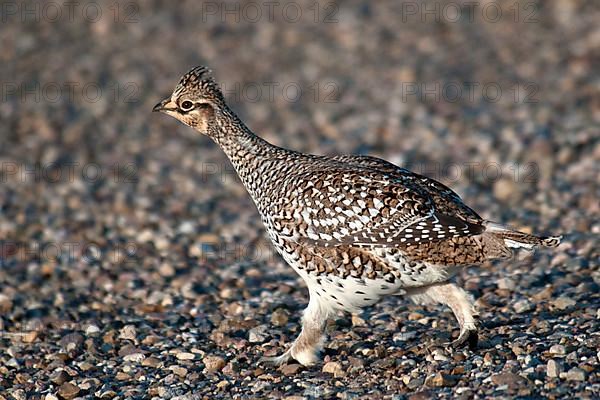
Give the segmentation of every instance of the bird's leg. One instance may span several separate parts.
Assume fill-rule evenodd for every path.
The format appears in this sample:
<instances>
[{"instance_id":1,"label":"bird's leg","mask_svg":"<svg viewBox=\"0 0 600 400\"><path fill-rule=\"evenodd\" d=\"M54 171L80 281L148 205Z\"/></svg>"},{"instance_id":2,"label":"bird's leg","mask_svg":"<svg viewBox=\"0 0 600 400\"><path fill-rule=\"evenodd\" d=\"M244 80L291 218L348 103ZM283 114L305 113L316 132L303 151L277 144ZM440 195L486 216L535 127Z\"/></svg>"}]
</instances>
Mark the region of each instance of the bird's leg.
<instances>
[{"instance_id":1,"label":"bird's leg","mask_svg":"<svg viewBox=\"0 0 600 400\"><path fill-rule=\"evenodd\" d=\"M461 288L453 283L445 282L424 287L411 289L408 293L417 304L425 304L440 303L449 306L452 310L460 326L460 333L458 338L450 344L453 346L459 346L466 342L472 350L477 347L478 338L476 322L474 316L475 312L471 296Z\"/></svg>"},{"instance_id":2,"label":"bird's leg","mask_svg":"<svg viewBox=\"0 0 600 400\"><path fill-rule=\"evenodd\" d=\"M318 354L322 347L324 339L324 332L329 312L318 301L319 297L311 294L309 304L304 311L302 321L302 329L300 334L289 349L282 355L275 357L263 357L259 360L265 364L278 365L286 363L291 359L295 359L302 365L307 366L315 364L318 360Z\"/></svg>"}]
</instances>

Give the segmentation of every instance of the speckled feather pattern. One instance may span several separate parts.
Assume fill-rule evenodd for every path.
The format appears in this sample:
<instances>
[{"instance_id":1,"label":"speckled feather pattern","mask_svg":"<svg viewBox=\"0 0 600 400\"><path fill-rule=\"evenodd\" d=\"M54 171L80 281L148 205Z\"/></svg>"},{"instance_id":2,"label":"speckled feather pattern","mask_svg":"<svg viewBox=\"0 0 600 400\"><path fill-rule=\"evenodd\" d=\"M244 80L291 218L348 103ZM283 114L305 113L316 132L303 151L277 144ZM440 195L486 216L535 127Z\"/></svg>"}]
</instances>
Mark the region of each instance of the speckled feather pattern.
<instances>
[{"instance_id":1,"label":"speckled feather pattern","mask_svg":"<svg viewBox=\"0 0 600 400\"><path fill-rule=\"evenodd\" d=\"M352 155L324 156L305 154L272 145L252 133L227 106L220 91L205 67L197 67L184 76L171 96L171 103L176 105L187 99L196 103L197 112L175 111L171 114L212 138L227 155L255 203L271 240L279 253L307 283L311 297L303 322L303 332L290 349L277 363L291 356L306 364L313 363L324 321L332 310L353 311L373 304L385 296L412 292L418 300L444 302L452 308L461 325L460 341L464 341L467 333L475 329L470 300L463 290L445 282L462 266L480 263L488 259L511 257L511 247L530 249L536 245L555 246L561 238L541 238L514 230L483 219L463 202L455 192L438 182L374 157Z\"/></svg>"}]
</instances>

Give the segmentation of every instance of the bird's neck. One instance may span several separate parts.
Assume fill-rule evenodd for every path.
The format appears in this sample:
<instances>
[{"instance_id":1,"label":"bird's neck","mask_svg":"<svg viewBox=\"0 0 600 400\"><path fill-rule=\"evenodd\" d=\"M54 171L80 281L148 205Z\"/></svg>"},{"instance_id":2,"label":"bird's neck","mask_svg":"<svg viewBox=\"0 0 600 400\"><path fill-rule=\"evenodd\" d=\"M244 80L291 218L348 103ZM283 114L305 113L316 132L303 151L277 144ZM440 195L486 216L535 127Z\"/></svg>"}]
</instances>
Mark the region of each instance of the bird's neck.
<instances>
[{"instance_id":1,"label":"bird's neck","mask_svg":"<svg viewBox=\"0 0 600 400\"><path fill-rule=\"evenodd\" d=\"M220 147L226 154L243 183L252 196L256 200L257 189L256 186L256 179L263 168L278 160L282 160L284 154L293 152L276 146L257 136L241 121L233 111L225 108L217 118L217 124L218 128L210 136Z\"/></svg>"}]
</instances>

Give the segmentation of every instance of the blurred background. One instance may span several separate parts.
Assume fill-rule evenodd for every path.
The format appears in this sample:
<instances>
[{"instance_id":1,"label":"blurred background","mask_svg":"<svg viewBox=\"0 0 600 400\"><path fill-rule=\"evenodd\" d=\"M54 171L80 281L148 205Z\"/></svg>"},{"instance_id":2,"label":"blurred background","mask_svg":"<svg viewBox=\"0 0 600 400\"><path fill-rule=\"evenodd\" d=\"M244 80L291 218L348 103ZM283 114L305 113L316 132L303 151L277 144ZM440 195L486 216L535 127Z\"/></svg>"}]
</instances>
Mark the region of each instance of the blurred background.
<instances>
[{"instance_id":1,"label":"blurred background","mask_svg":"<svg viewBox=\"0 0 600 400\"><path fill-rule=\"evenodd\" d=\"M588 397L598 393L597 348L584 333L597 330L600 145L600 8L595 1L314 1L233 2L207 1L26 2L0 1L0 291L0 391L17 398L97 396L170 397L181 395L250 397L393 396L434 390L438 396L487 395L498 390L530 395L567 394ZM557 250L465 272L458 278L478 297L490 330L507 336L488 341L489 364L452 359L427 359L425 332L451 334L451 315L440 308L425 310L395 299L376 307L369 326L348 318L332 326L325 360L340 364L339 386L320 370L257 370L256 359L266 351L278 352L297 332L298 317L308 297L296 276L271 249L254 206L222 152L211 142L169 117L150 113L154 104L169 95L182 74L200 63L211 68L230 105L254 132L276 145L318 154L357 153L379 156L450 185L482 216L533 232L565 235L567 241ZM521 352L505 349L511 330L523 332L532 324L541 330L522 337ZM440 370L457 377L450 385L430 380ZM497 378L499 371L518 374L526 380ZM538 355L560 345L558 359ZM569 327L553 338L553 325ZM384 360L412 360L379 365Z\"/></svg>"}]
</instances>

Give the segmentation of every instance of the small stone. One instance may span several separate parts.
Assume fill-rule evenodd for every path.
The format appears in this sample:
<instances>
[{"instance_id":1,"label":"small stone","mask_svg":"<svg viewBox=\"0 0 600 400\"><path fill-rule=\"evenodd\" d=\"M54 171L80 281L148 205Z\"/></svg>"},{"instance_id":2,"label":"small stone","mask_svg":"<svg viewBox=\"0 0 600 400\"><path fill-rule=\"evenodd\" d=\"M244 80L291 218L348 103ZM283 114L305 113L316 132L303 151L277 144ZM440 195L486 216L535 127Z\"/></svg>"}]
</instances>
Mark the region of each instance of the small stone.
<instances>
[{"instance_id":1,"label":"small stone","mask_svg":"<svg viewBox=\"0 0 600 400\"><path fill-rule=\"evenodd\" d=\"M179 225L178 229L179 233L181 233L185 235L188 235L194 233L195 229L195 228L194 224L190 221L184 221Z\"/></svg>"},{"instance_id":2,"label":"small stone","mask_svg":"<svg viewBox=\"0 0 600 400\"><path fill-rule=\"evenodd\" d=\"M524 299L517 301L513 306L515 312L520 313L524 313L533 310L533 305L530 301L526 299Z\"/></svg>"},{"instance_id":3,"label":"small stone","mask_svg":"<svg viewBox=\"0 0 600 400\"><path fill-rule=\"evenodd\" d=\"M122 339L135 341L136 339L136 330L135 326L131 325L126 325L120 330L119 335L119 339Z\"/></svg>"},{"instance_id":4,"label":"small stone","mask_svg":"<svg viewBox=\"0 0 600 400\"><path fill-rule=\"evenodd\" d=\"M214 373L219 371L223 369L225 365L225 361L222 357L216 356L207 356L202 360L208 373Z\"/></svg>"},{"instance_id":5,"label":"small stone","mask_svg":"<svg viewBox=\"0 0 600 400\"><path fill-rule=\"evenodd\" d=\"M76 332L63 336L59 342L60 346L62 347L67 351L75 350L78 347L84 342L84 337L80 334Z\"/></svg>"},{"instance_id":6,"label":"small stone","mask_svg":"<svg viewBox=\"0 0 600 400\"><path fill-rule=\"evenodd\" d=\"M506 372L507 373L500 373L492 376L491 379L494 384L500 386L506 385L510 388L518 388L525 387L529 386L529 381L525 378L519 375L514 373L510 373Z\"/></svg>"},{"instance_id":7,"label":"small stone","mask_svg":"<svg viewBox=\"0 0 600 400\"><path fill-rule=\"evenodd\" d=\"M196 357L195 356L193 353L185 352L179 352L181 353L177 353L176 358L179 360L192 360Z\"/></svg>"},{"instance_id":8,"label":"small stone","mask_svg":"<svg viewBox=\"0 0 600 400\"><path fill-rule=\"evenodd\" d=\"M146 357L142 362L142 366L155 368L159 367L162 363L161 360L155 357Z\"/></svg>"},{"instance_id":9,"label":"small stone","mask_svg":"<svg viewBox=\"0 0 600 400\"><path fill-rule=\"evenodd\" d=\"M183 378L187 375L188 371L187 369L179 366L172 366L168 368L175 374L182 378Z\"/></svg>"},{"instance_id":10,"label":"small stone","mask_svg":"<svg viewBox=\"0 0 600 400\"><path fill-rule=\"evenodd\" d=\"M52 382L57 385L61 385L66 382L70 380L70 376L63 370L58 370L60 371L55 371L51 374L50 378L51 382Z\"/></svg>"},{"instance_id":11,"label":"small stone","mask_svg":"<svg viewBox=\"0 0 600 400\"><path fill-rule=\"evenodd\" d=\"M221 381L215 386L220 390L224 390L229 384L230 383L225 380Z\"/></svg>"},{"instance_id":12,"label":"small stone","mask_svg":"<svg viewBox=\"0 0 600 400\"><path fill-rule=\"evenodd\" d=\"M79 394L80 390L77 386L69 382L65 382L59 387L58 391L58 395L63 398L68 400L71 399L75 398Z\"/></svg>"},{"instance_id":13,"label":"small stone","mask_svg":"<svg viewBox=\"0 0 600 400\"><path fill-rule=\"evenodd\" d=\"M82 362L79 366L80 369L85 372L88 371L90 371L96 368L95 367L93 364L86 362Z\"/></svg>"},{"instance_id":14,"label":"small stone","mask_svg":"<svg viewBox=\"0 0 600 400\"><path fill-rule=\"evenodd\" d=\"M111 345L115 343L115 331L112 330L105 333L102 338L104 343L107 344L111 344Z\"/></svg>"},{"instance_id":15,"label":"small stone","mask_svg":"<svg viewBox=\"0 0 600 400\"><path fill-rule=\"evenodd\" d=\"M249 330L249 334L248 339L250 343L262 343L266 340L267 336L266 331L267 327L265 325L261 325L256 327Z\"/></svg>"},{"instance_id":16,"label":"small stone","mask_svg":"<svg viewBox=\"0 0 600 400\"><path fill-rule=\"evenodd\" d=\"M564 355L566 354L566 350L564 346L559 344L557 344L550 347L549 352L555 355Z\"/></svg>"},{"instance_id":17,"label":"small stone","mask_svg":"<svg viewBox=\"0 0 600 400\"><path fill-rule=\"evenodd\" d=\"M34 342L37 338L38 336L38 332L36 331L31 331L24 333L22 337L21 338L22 342L26 343L30 343Z\"/></svg>"},{"instance_id":18,"label":"small stone","mask_svg":"<svg viewBox=\"0 0 600 400\"><path fill-rule=\"evenodd\" d=\"M93 378L88 378L79 384L80 389L84 390L88 390L92 389L101 385L101 383L99 379Z\"/></svg>"},{"instance_id":19,"label":"small stone","mask_svg":"<svg viewBox=\"0 0 600 400\"><path fill-rule=\"evenodd\" d=\"M58 400L58 396L57 398L54 394L49 393L45 395L44 400Z\"/></svg>"},{"instance_id":20,"label":"small stone","mask_svg":"<svg viewBox=\"0 0 600 400\"><path fill-rule=\"evenodd\" d=\"M119 349L118 354L121 357L125 357L129 355L140 353L144 353L143 352L135 346L130 344L128 344L123 346Z\"/></svg>"},{"instance_id":21,"label":"small stone","mask_svg":"<svg viewBox=\"0 0 600 400\"><path fill-rule=\"evenodd\" d=\"M352 322L352 326L366 326L366 321L360 316L356 314L352 314L351 321Z\"/></svg>"},{"instance_id":22,"label":"small stone","mask_svg":"<svg viewBox=\"0 0 600 400\"><path fill-rule=\"evenodd\" d=\"M271 317L271 321L273 325L278 326L284 326L287 324L289 317L288 318L288 313L286 310L282 309L277 309L272 313Z\"/></svg>"},{"instance_id":23,"label":"small stone","mask_svg":"<svg viewBox=\"0 0 600 400\"><path fill-rule=\"evenodd\" d=\"M167 263L162 263L159 267L158 271L161 276L166 277L173 277L176 273L175 269L171 264Z\"/></svg>"},{"instance_id":24,"label":"small stone","mask_svg":"<svg viewBox=\"0 0 600 400\"><path fill-rule=\"evenodd\" d=\"M551 378L555 378L560 376L560 375L563 370L562 363L556 360L552 359L548 361L547 366L547 376Z\"/></svg>"},{"instance_id":25,"label":"small stone","mask_svg":"<svg viewBox=\"0 0 600 400\"><path fill-rule=\"evenodd\" d=\"M116 374L115 378L119 381L125 381L130 380L131 376L124 372L120 371Z\"/></svg>"},{"instance_id":26,"label":"small stone","mask_svg":"<svg viewBox=\"0 0 600 400\"><path fill-rule=\"evenodd\" d=\"M86 335L92 335L100 332L100 328L97 326L93 324L91 324L87 326L85 331Z\"/></svg>"},{"instance_id":27,"label":"small stone","mask_svg":"<svg viewBox=\"0 0 600 400\"><path fill-rule=\"evenodd\" d=\"M576 304L575 300L572 299L564 296L561 296L553 301L552 304L555 307L560 310L564 310L574 306Z\"/></svg>"},{"instance_id":28,"label":"small stone","mask_svg":"<svg viewBox=\"0 0 600 400\"><path fill-rule=\"evenodd\" d=\"M10 312L12 308L13 304L13 302L11 298L10 298L4 294L0 294L0 313L5 314Z\"/></svg>"},{"instance_id":29,"label":"small stone","mask_svg":"<svg viewBox=\"0 0 600 400\"><path fill-rule=\"evenodd\" d=\"M323 366L322 370L323 372L333 374L336 378L345 376L345 372L339 362L328 362Z\"/></svg>"},{"instance_id":30,"label":"small stone","mask_svg":"<svg viewBox=\"0 0 600 400\"><path fill-rule=\"evenodd\" d=\"M417 333L414 331L409 331L407 332L399 332L394 334L393 337L393 341L398 342L405 342L410 340L416 337Z\"/></svg>"},{"instance_id":31,"label":"small stone","mask_svg":"<svg viewBox=\"0 0 600 400\"><path fill-rule=\"evenodd\" d=\"M142 353L138 352L136 353L132 353L127 355L123 357L124 361L135 362L133 363L138 363L142 362L145 358L145 355Z\"/></svg>"},{"instance_id":32,"label":"small stone","mask_svg":"<svg viewBox=\"0 0 600 400\"><path fill-rule=\"evenodd\" d=\"M516 284L514 280L510 278L505 277L503 278L498 279L497 284L498 288L501 289L513 291L516 287Z\"/></svg>"},{"instance_id":33,"label":"small stone","mask_svg":"<svg viewBox=\"0 0 600 400\"><path fill-rule=\"evenodd\" d=\"M287 376L291 376L296 374L304 367L300 364L287 364L285 365L284 365L279 368L282 373Z\"/></svg>"},{"instance_id":34,"label":"small stone","mask_svg":"<svg viewBox=\"0 0 600 400\"><path fill-rule=\"evenodd\" d=\"M443 373L438 373L434 375L429 377L425 381L425 385L432 387L450 387L456 385L458 381L456 377L454 376Z\"/></svg>"},{"instance_id":35,"label":"small stone","mask_svg":"<svg viewBox=\"0 0 600 400\"><path fill-rule=\"evenodd\" d=\"M574 367L564 374L564 376L567 380L574 381L585 381L586 379L585 371L579 368L575 367Z\"/></svg>"},{"instance_id":36,"label":"small stone","mask_svg":"<svg viewBox=\"0 0 600 400\"><path fill-rule=\"evenodd\" d=\"M421 391L420 391L413 394L408 397L409 400L428 400L434 398L434 397L430 391L425 390Z\"/></svg>"},{"instance_id":37,"label":"small stone","mask_svg":"<svg viewBox=\"0 0 600 400\"><path fill-rule=\"evenodd\" d=\"M412 312L408 314L408 320L413 321L419 320L423 318L424 316L423 314L416 312Z\"/></svg>"},{"instance_id":38,"label":"small stone","mask_svg":"<svg viewBox=\"0 0 600 400\"><path fill-rule=\"evenodd\" d=\"M22 389L13 389L10 391L11 399L18 400L27 400L26 394L24 390Z\"/></svg>"},{"instance_id":39,"label":"small stone","mask_svg":"<svg viewBox=\"0 0 600 400\"><path fill-rule=\"evenodd\" d=\"M434 360L439 361L449 361L449 357L447 356L443 350L439 349L434 349L431 353L433 357Z\"/></svg>"},{"instance_id":40,"label":"small stone","mask_svg":"<svg viewBox=\"0 0 600 400\"><path fill-rule=\"evenodd\" d=\"M407 387L412 390L414 390L422 387L424 383L424 379L422 378L416 378L414 379L410 379L409 383L408 381Z\"/></svg>"},{"instance_id":41,"label":"small stone","mask_svg":"<svg viewBox=\"0 0 600 400\"><path fill-rule=\"evenodd\" d=\"M20 366L20 361L13 357L11 358L10 358L6 364L7 366L15 368L19 368Z\"/></svg>"}]
</instances>

